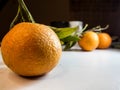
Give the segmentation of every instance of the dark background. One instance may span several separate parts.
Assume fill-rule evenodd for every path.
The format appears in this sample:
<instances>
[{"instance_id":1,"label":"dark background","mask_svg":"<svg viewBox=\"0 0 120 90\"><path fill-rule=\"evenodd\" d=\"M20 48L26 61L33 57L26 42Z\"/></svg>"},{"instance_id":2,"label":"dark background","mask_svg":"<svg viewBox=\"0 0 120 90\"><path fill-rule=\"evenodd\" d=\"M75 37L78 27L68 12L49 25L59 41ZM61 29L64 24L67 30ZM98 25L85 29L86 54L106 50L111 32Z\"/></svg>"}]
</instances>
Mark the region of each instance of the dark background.
<instances>
[{"instance_id":1,"label":"dark background","mask_svg":"<svg viewBox=\"0 0 120 90\"><path fill-rule=\"evenodd\" d=\"M89 24L89 28L99 25L100 25L103 27L107 25L108 23L110 26L110 28L105 32L107 32L112 36L120 36L120 24L119 26L120 20L120 0L24 0L27 6L30 11L36 22L48 25L50 25L50 22L55 21L64 21L79 20L84 22L84 24ZM9 26L11 22L15 16L17 11L18 4L17 0L0 0L0 41L1 41L3 37L9 30Z\"/></svg>"}]
</instances>

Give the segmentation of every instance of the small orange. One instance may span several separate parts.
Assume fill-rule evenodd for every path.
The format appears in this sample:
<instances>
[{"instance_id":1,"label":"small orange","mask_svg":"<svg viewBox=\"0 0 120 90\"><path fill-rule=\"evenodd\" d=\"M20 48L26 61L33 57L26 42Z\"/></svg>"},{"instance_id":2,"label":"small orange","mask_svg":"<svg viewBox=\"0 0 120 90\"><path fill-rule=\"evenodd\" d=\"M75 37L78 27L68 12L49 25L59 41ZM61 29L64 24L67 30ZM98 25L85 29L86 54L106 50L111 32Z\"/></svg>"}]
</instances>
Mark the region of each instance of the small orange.
<instances>
[{"instance_id":1,"label":"small orange","mask_svg":"<svg viewBox=\"0 0 120 90\"><path fill-rule=\"evenodd\" d=\"M102 49L104 49L109 48L110 44L111 46L112 40L111 36L107 33L98 33L99 40L99 44L97 48Z\"/></svg>"},{"instance_id":2,"label":"small orange","mask_svg":"<svg viewBox=\"0 0 120 90\"><path fill-rule=\"evenodd\" d=\"M60 58L62 51L61 45L59 39L53 30L48 27L48 26L41 24L25 22L23 22L14 26L4 37L1 44L1 50L3 59L6 65L14 72L20 75L25 76L36 76L41 75L47 73L53 69L57 64Z\"/></svg>"},{"instance_id":3,"label":"small orange","mask_svg":"<svg viewBox=\"0 0 120 90\"><path fill-rule=\"evenodd\" d=\"M83 35L78 42L79 46L84 50L89 51L93 50L97 48L99 43L99 39L97 33L96 33L92 31L87 31L83 33Z\"/></svg>"}]
</instances>

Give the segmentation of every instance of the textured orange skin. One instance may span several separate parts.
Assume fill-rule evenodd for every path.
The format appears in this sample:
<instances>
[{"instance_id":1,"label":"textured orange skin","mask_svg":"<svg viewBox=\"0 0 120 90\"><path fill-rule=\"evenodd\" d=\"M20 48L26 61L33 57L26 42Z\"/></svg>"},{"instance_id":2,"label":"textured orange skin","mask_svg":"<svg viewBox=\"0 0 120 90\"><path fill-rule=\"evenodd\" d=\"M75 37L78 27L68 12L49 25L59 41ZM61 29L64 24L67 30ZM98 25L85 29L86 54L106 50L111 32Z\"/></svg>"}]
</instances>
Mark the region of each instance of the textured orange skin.
<instances>
[{"instance_id":1,"label":"textured orange skin","mask_svg":"<svg viewBox=\"0 0 120 90\"><path fill-rule=\"evenodd\" d=\"M36 76L44 74L52 70L57 64L58 63L61 56L62 50L60 42L57 36L54 32L54 31L49 28L48 26L40 24L34 23L23 22L14 26L4 37L1 44L1 50L3 59L5 63L11 70L20 75L25 76Z\"/></svg>"},{"instance_id":2,"label":"textured orange skin","mask_svg":"<svg viewBox=\"0 0 120 90\"><path fill-rule=\"evenodd\" d=\"M104 49L109 48L110 44L111 46L112 40L111 36L107 33L100 33L98 34L99 40L99 44L97 48L102 49Z\"/></svg>"},{"instance_id":3,"label":"textured orange skin","mask_svg":"<svg viewBox=\"0 0 120 90\"><path fill-rule=\"evenodd\" d=\"M84 50L86 51L90 51L96 49L98 47L99 41L98 35L94 32L92 31L85 31L87 32L83 33L83 36L81 38L78 42L79 46Z\"/></svg>"}]
</instances>

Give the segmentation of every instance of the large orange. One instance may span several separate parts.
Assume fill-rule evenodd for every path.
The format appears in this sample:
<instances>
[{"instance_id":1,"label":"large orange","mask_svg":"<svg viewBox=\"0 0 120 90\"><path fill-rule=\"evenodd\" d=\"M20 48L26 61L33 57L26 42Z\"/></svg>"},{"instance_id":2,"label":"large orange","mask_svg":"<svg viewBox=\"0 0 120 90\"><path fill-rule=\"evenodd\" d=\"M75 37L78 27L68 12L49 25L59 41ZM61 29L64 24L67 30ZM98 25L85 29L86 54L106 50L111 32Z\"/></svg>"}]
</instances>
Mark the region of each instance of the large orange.
<instances>
[{"instance_id":1,"label":"large orange","mask_svg":"<svg viewBox=\"0 0 120 90\"><path fill-rule=\"evenodd\" d=\"M25 76L36 76L44 74L52 70L57 64L60 58L61 54L62 51L60 42L57 36L48 26L40 24L34 23L23 22L14 26L5 36L2 41L1 46L2 56L5 63L11 70L20 75Z\"/></svg>"},{"instance_id":2,"label":"large orange","mask_svg":"<svg viewBox=\"0 0 120 90\"><path fill-rule=\"evenodd\" d=\"M97 33L96 33L92 31L87 31L85 32L84 32L82 36L78 42L79 46L84 50L89 51L96 49L99 43L99 39Z\"/></svg>"},{"instance_id":3,"label":"large orange","mask_svg":"<svg viewBox=\"0 0 120 90\"><path fill-rule=\"evenodd\" d=\"M112 39L110 35L107 33L98 33L99 41L98 49L99 48L100 49L104 49L108 48L111 44L112 43Z\"/></svg>"}]
</instances>

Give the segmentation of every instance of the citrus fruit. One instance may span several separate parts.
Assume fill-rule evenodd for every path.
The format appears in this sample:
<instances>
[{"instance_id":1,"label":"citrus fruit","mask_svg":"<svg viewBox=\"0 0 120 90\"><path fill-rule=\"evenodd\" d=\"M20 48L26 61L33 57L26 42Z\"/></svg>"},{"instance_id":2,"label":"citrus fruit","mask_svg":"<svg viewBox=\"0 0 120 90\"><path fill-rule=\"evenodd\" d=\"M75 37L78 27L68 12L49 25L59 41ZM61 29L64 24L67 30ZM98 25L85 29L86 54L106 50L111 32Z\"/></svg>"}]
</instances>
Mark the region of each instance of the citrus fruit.
<instances>
[{"instance_id":1,"label":"citrus fruit","mask_svg":"<svg viewBox=\"0 0 120 90\"><path fill-rule=\"evenodd\" d=\"M98 33L99 40L99 44L97 48L101 49L105 49L109 47L111 45L112 41L112 40L111 36L107 33L103 32L105 33Z\"/></svg>"},{"instance_id":2,"label":"citrus fruit","mask_svg":"<svg viewBox=\"0 0 120 90\"><path fill-rule=\"evenodd\" d=\"M49 28L48 26L41 24L25 22L23 22L14 26L4 37L1 44L1 49L3 60L8 67L13 71L18 74L24 76L35 76L42 75L49 72L50 71L56 66L59 61L62 51L61 45L59 40L57 36L54 32L54 31Z\"/></svg>"},{"instance_id":3,"label":"citrus fruit","mask_svg":"<svg viewBox=\"0 0 120 90\"><path fill-rule=\"evenodd\" d=\"M99 43L99 39L97 33L96 33L92 31L87 31L85 32L84 32L82 36L78 42L78 44L83 50L90 51L96 49Z\"/></svg>"}]
</instances>

